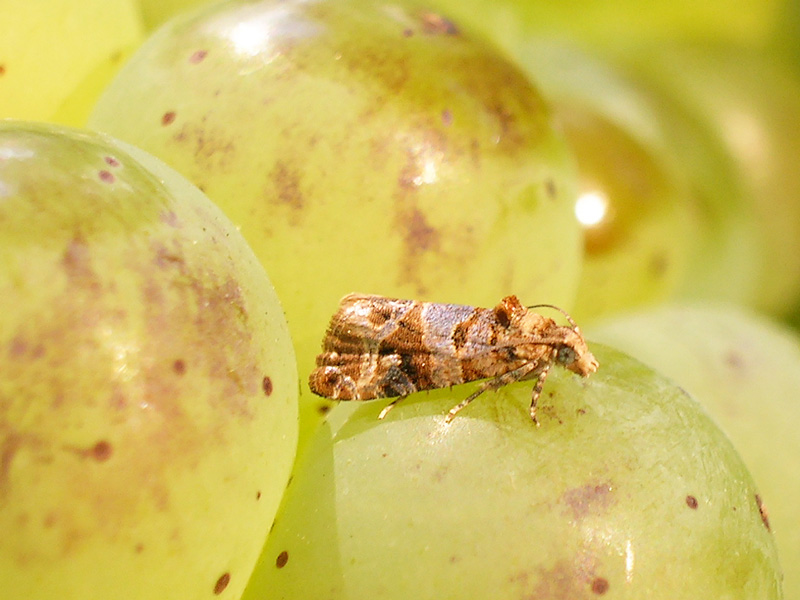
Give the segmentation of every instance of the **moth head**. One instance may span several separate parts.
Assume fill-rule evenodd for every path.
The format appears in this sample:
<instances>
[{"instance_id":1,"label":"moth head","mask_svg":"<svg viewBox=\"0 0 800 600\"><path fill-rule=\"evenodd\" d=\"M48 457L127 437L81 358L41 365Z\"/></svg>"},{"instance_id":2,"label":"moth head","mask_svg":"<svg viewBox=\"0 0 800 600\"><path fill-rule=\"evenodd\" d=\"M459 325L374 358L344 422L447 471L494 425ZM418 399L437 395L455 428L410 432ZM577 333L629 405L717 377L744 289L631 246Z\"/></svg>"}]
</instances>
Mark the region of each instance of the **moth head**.
<instances>
[{"instance_id":1,"label":"moth head","mask_svg":"<svg viewBox=\"0 0 800 600\"><path fill-rule=\"evenodd\" d=\"M541 304L527 308L534 308L542 306L552 308L562 313L569 323L570 327L557 326L553 321L549 338L557 340L554 345L556 353L555 362L565 368L583 376L589 376L597 370L599 364L589 349L577 325L570 315L557 306L546 304Z\"/></svg>"},{"instance_id":2,"label":"moth head","mask_svg":"<svg viewBox=\"0 0 800 600\"><path fill-rule=\"evenodd\" d=\"M562 327L563 337L563 341L556 346L556 362L563 367L580 375L584 376L588 376L596 371L598 367L598 362L590 351L583 337L577 328L570 328Z\"/></svg>"}]
</instances>

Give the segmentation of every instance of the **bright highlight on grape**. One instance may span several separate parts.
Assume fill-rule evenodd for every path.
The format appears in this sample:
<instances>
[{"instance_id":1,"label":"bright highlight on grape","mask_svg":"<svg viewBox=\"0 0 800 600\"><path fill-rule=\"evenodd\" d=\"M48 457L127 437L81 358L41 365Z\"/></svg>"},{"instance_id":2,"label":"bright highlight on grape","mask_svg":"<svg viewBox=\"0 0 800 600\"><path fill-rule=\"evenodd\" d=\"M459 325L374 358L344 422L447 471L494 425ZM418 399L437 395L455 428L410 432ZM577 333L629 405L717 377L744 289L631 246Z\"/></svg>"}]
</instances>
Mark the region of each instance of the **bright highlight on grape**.
<instances>
[{"instance_id":1,"label":"bright highlight on grape","mask_svg":"<svg viewBox=\"0 0 800 600\"><path fill-rule=\"evenodd\" d=\"M592 227L600 224L605 220L608 210L609 203L607 198L601 191L591 191L581 194L578 198L575 205L575 214L579 222L586 227Z\"/></svg>"}]
</instances>

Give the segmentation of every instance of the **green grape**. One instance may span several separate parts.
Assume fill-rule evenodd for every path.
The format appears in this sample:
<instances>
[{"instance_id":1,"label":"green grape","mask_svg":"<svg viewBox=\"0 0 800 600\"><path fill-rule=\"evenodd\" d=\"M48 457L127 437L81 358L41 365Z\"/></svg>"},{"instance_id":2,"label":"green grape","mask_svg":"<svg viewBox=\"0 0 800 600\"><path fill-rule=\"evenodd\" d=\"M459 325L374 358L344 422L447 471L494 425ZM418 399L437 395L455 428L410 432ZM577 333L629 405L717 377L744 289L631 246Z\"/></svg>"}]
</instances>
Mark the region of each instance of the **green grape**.
<instances>
[{"instance_id":1,"label":"green grape","mask_svg":"<svg viewBox=\"0 0 800 600\"><path fill-rule=\"evenodd\" d=\"M786 566L784 589L787 598L800 598L800 572L794 566L800 563L800 527L798 523L796 498L800 495L800 438L797 434L800 418L800 341L789 332L761 317L742 309L718 304L670 305L630 314L597 324L590 330L593 338L618 347L670 377L697 398L732 440L754 477L768 509L782 563Z\"/></svg>"},{"instance_id":2,"label":"green grape","mask_svg":"<svg viewBox=\"0 0 800 600\"><path fill-rule=\"evenodd\" d=\"M523 73L494 50L440 15L404 2L388 5L376 0L273 1L223 3L171 22L157 32L130 61L101 98L90 120L91 126L135 144L168 162L204 190L237 224L269 272L286 310L301 373L301 446L330 404L309 393L305 380L313 366L324 332L341 296L355 292L493 307L503 296L514 292L528 304L546 302L571 307L580 268L580 233L572 211L575 188L573 164L563 139L554 132L550 111Z\"/></svg>"},{"instance_id":3,"label":"green grape","mask_svg":"<svg viewBox=\"0 0 800 600\"><path fill-rule=\"evenodd\" d=\"M205 4L209 4L213 1L221 1L219 0L139 0L145 26L147 30L152 31L174 16Z\"/></svg>"},{"instance_id":4,"label":"green grape","mask_svg":"<svg viewBox=\"0 0 800 600\"><path fill-rule=\"evenodd\" d=\"M476 27L499 43L512 54L532 36L545 36L570 39L599 48L620 47L631 49L642 43L651 43L656 40L710 40L757 46L763 46L770 42L785 19L782 13L784 0L746 0L737 2L733 11L729 2L718 0L700 3L689 0L678 0L670 2L642 2L638 0L614 0L603 2L588 0L575 0L568 2L551 2L544 0L496 0L492 2L481 0L439 0L437 4L456 18Z\"/></svg>"},{"instance_id":5,"label":"green grape","mask_svg":"<svg viewBox=\"0 0 800 600\"><path fill-rule=\"evenodd\" d=\"M336 406L300 460L243 599L408 599L593 598L599 596L624 599L722 598L748 600L781 599L779 568L774 540L762 517L757 491L746 468L726 437L686 393L646 366L614 350L593 343L600 370L586 380L554 367L540 397L540 427L533 426L528 413L532 382L521 382L480 397L447 425L443 415L473 389L468 385L411 396L380 421L376 417L386 402Z\"/></svg>"},{"instance_id":6,"label":"green grape","mask_svg":"<svg viewBox=\"0 0 800 600\"><path fill-rule=\"evenodd\" d=\"M584 230L585 257L574 315L582 321L630 307L662 300L674 295L686 277L700 236L694 205L685 181L667 150L657 119L643 96L608 65L581 53L575 48L562 43L532 41L517 55L522 65L552 103L565 135L577 158L580 187L574 210Z\"/></svg>"},{"instance_id":7,"label":"green grape","mask_svg":"<svg viewBox=\"0 0 800 600\"><path fill-rule=\"evenodd\" d=\"M21 2L17 0L0 0L0 102L0 118L12 118L36 120L54 120L54 114L69 95L92 71L141 42L143 32L136 0L122 0L111 2L100 0L40 0L36 2ZM86 99L89 106L95 102L96 95Z\"/></svg>"},{"instance_id":8,"label":"green grape","mask_svg":"<svg viewBox=\"0 0 800 600\"><path fill-rule=\"evenodd\" d=\"M296 370L287 326L276 295L256 257L222 212L177 173L141 151L107 137L51 126L8 121L0 125L0 358L0 544L0 575L4 598L83 600L88 598L155 599L238 598L253 567L291 470L297 439Z\"/></svg>"},{"instance_id":9,"label":"green grape","mask_svg":"<svg viewBox=\"0 0 800 600\"><path fill-rule=\"evenodd\" d=\"M517 53L519 61L557 107L579 160L583 190L575 209L586 224L586 266L579 296L581 312L600 313L674 296L723 299L754 305L758 303L761 262L756 225L751 204L746 201L729 154L703 120L634 79L610 61L588 55L573 44L531 38Z\"/></svg>"},{"instance_id":10,"label":"green grape","mask_svg":"<svg viewBox=\"0 0 800 600\"><path fill-rule=\"evenodd\" d=\"M101 62L64 98L62 103L52 115L49 120L55 123L76 127L84 127L91 111L98 98L122 66L130 57L138 46L138 43L109 56Z\"/></svg>"},{"instance_id":11,"label":"green grape","mask_svg":"<svg viewBox=\"0 0 800 600\"><path fill-rule=\"evenodd\" d=\"M757 265L758 279L756 307L774 314L786 314L800 299L800 174L796 159L800 151L800 79L791 65L781 62L775 55L729 46L663 44L644 47L635 53L626 53L621 57L640 79L704 121L725 147L733 161L745 193L745 200L751 205L761 258Z\"/></svg>"}]
</instances>

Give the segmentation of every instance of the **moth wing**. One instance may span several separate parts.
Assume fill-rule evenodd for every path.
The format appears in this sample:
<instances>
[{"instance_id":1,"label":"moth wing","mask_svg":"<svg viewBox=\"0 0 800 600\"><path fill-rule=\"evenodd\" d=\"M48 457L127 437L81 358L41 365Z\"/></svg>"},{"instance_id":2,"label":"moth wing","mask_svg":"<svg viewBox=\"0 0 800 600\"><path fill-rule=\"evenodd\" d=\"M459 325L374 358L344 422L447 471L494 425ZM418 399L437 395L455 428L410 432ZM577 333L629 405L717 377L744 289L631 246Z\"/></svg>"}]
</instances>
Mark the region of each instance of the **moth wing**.
<instances>
[{"instance_id":1,"label":"moth wing","mask_svg":"<svg viewBox=\"0 0 800 600\"><path fill-rule=\"evenodd\" d=\"M340 354L378 353L385 339L398 328L398 322L419 302L389 298L381 296L353 293L343 297L336 312L332 317L323 342L323 352L336 352Z\"/></svg>"}]
</instances>

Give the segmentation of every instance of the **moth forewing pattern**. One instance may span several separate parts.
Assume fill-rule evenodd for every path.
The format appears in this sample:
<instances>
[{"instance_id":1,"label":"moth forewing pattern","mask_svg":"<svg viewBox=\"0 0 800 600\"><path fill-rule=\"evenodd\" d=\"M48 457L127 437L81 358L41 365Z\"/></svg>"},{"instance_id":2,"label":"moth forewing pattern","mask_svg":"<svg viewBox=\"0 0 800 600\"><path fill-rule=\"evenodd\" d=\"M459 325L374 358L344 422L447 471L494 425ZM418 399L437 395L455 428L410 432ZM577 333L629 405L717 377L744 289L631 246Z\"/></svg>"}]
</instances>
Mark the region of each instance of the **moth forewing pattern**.
<instances>
[{"instance_id":1,"label":"moth forewing pattern","mask_svg":"<svg viewBox=\"0 0 800 600\"><path fill-rule=\"evenodd\" d=\"M516 296L506 296L493 308L487 308L396 299L376 295L350 294L343 298L331 320L309 381L310 390L318 395L337 400L367 400L381 398L398 398L381 412L381 419L397 401L416 391L437 389L488 378L476 391L450 410L446 418L448 422L462 409L485 391L498 389L516 381L536 379L531 396L530 416L537 425L536 411L538 399L550 368L556 364L583 376L592 374L598 366L577 326L564 312L571 326L559 326L554 320L523 306Z\"/></svg>"}]
</instances>

